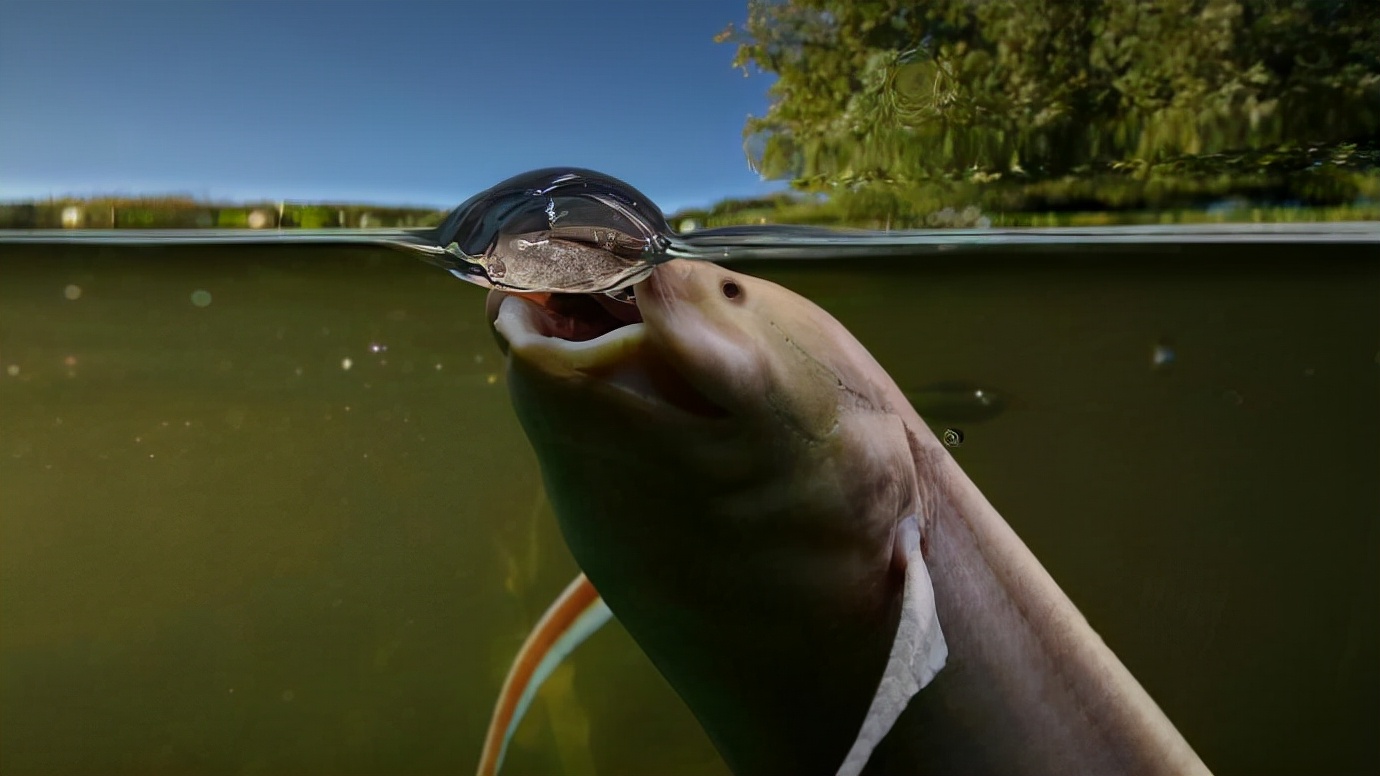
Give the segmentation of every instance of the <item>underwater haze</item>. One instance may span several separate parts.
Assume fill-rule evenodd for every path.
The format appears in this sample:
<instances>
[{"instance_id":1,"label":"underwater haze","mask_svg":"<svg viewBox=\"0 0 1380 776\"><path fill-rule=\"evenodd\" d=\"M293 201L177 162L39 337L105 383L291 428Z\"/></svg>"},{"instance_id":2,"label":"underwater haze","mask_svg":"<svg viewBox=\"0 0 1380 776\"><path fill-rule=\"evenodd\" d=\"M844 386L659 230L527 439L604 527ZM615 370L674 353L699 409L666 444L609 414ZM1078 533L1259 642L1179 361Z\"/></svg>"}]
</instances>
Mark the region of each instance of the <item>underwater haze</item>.
<instances>
[{"instance_id":1,"label":"underwater haze","mask_svg":"<svg viewBox=\"0 0 1380 776\"><path fill-rule=\"evenodd\" d=\"M536 462L512 413L480 290L398 251L317 246L164 248L4 246L0 280L0 770L8 773L432 773L470 770L509 661L542 610L576 572L541 490ZM1380 270L1371 244L1323 246L1153 247L1071 255L1011 251L965 256L742 265L820 302L866 344L937 429L963 431L956 458L1216 773L1370 772L1377 761L1380 667L1380 566L1376 560L1380 457ZM724 773L722 764L692 717L620 627L596 635L542 691L508 755L505 773ZM985 387L1011 398L997 415L978 412L948 385Z\"/></svg>"}]
</instances>

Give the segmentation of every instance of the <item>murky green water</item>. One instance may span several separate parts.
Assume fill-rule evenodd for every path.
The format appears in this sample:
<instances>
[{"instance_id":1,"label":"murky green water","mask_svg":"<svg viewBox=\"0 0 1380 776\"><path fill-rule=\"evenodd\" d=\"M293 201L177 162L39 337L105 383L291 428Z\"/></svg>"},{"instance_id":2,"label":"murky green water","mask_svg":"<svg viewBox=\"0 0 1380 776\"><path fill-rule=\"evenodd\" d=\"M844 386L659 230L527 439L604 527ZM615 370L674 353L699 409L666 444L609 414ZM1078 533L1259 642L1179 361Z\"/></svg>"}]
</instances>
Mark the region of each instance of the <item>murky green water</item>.
<instances>
[{"instance_id":1,"label":"murky green water","mask_svg":"<svg viewBox=\"0 0 1380 776\"><path fill-rule=\"evenodd\" d=\"M377 774L470 772L507 662L534 620L575 571L541 494L535 461L511 413L496 351L482 317L482 292L400 253L336 248L117 249L0 247L0 770L7 774ZM993 387L1012 399L996 419L960 425L966 440L955 456L1217 773L1375 772L1380 760L1380 264L1375 247L1213 247L1067 258L1051 253L869 262L752 265L831 309L908 389L952 380ZM595 637L548 687L509 755L505 772L716 774L725 771L694 721L624 633L615 627Z\"/></svg>"}]
</instances>

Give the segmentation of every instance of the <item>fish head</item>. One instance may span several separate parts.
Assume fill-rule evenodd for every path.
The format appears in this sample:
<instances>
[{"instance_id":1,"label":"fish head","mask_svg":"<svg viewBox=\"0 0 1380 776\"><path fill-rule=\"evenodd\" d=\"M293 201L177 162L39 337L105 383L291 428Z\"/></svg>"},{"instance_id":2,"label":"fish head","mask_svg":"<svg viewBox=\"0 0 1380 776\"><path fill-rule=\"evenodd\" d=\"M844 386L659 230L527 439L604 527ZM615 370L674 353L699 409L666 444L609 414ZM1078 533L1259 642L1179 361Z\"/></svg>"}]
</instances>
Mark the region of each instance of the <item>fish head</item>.
<instances>
[{"instance_id":1,"label":"fish head","mask_svg":"<svg viewBox=\"0 0 1380 776\"><path fill-rule=\"evenodd\" d=\"M835 333L832 319L814 305L775 283L701 262L679 261L662 266L640 290L638 301L650 344L694 390L739 423L765 433L793 437L810 444L827 439L838 426L839 349L826 338Z\"/></svg>"},{"instance_id":2,"label":"fish head","mask_svg":"<svg viewBox=\"0 0 1380 776\"><path fill-rule=\"evenodd\" d=\"M677 466L688 482L761 478L765 469L795 481L820 468L854 468L854 480L913 481L912 444L895 445L897 432L903 434L909 405L884 371L845 328L818 306L780 285L702 261L674 260L658 266L636 289L635 306L600 295L522 295L491 291L487 312L509 365L509 383L517 410L544 465L558 456L549 448L574 444L620 469L585 482L584 490L596 490L628 473ZM879 423L889 431L877 437ZM914 505L896 504L903 513Z\"/></svg>"}]
</instances>

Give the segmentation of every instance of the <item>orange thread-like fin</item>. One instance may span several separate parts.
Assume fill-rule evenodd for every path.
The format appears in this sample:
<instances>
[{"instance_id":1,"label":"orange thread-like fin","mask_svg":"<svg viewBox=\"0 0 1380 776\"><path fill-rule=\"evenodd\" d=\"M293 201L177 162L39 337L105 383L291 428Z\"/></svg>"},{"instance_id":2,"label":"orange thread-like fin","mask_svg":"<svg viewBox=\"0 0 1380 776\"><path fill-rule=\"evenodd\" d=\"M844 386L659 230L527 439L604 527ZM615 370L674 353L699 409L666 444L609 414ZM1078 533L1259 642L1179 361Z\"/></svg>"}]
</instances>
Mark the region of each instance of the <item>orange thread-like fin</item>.
<instances>
[{"instance_id":1,"label":"orange thread-like fin","mask_svg":"<svg viewBox=\"0 0 1380 776\"><path fill-rule=\"evenodd\" d=\"M478 776L495 776L501 767L508 744L541 685L570 653L613 617L612 613L582 572L566 588L545 612L521 647L510 669L496 703L486 736L477 772Z\"/></svg>"}]
</instances>

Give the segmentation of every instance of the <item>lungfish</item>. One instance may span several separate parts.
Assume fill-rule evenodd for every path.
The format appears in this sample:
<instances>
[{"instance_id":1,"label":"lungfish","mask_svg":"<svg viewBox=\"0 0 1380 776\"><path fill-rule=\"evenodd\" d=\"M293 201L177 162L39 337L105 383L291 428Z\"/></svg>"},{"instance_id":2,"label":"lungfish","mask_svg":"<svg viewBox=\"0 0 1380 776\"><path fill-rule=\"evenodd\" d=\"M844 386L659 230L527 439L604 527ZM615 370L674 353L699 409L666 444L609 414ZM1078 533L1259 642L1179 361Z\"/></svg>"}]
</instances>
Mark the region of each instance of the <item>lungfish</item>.
<instances>
[{"instance_id":1,"label":"lungfish","mask_svg":"<svg viewBox=\"0 0 1380 776\"><path fill-rule=\"evenodd\" d=\"M480 772L493 772L534 688L555 663L612 613L684 700L735 774L1207 774L1207 769L1183 737L927 427L886 372L842 325L820 308L784 287L708 263L677 260L662 265L635 288L635 307L603 297L490 294L488 312L506 356L512 401L537 457L563 535L583 573L544 617L517 661L499 703Z\"/></svg>"}]
</instances>

